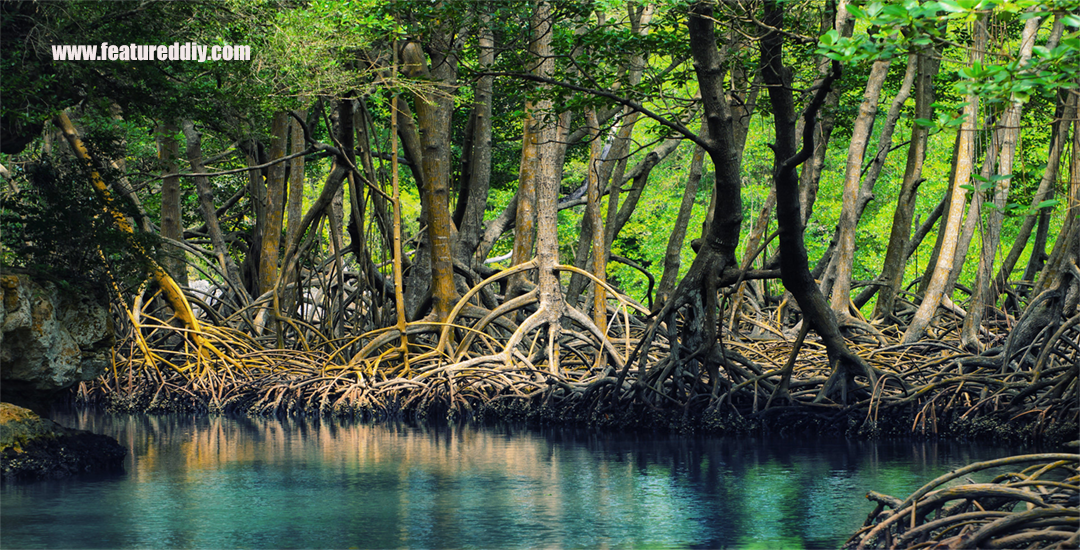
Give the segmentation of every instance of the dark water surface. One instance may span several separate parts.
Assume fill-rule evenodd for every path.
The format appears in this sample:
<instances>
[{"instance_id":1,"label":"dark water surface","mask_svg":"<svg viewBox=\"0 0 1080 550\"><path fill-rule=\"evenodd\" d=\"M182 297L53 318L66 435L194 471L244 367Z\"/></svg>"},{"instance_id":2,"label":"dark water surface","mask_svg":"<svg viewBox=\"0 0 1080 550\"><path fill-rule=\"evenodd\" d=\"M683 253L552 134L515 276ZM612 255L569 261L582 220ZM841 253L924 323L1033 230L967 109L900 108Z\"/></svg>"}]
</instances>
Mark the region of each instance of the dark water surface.
<instances>
[{"instance_id":1,"label":"dark water surface","mask_svg":"<svg viewBox=\"0 0 1080 550\"><path fill-rule=\"evenodd\" d=\"M938 475L966 463L1014 454L1015 450L957 443L807 441L651 436L517 428L419 427L328 421L287 421L238 418L113 416L92 412L53 415L60 423L114 436L130 450L124 475L31 484L6 484L0 491L0 548L524 548L620 548L643 547L710 548L836 548L861 524L872 507L863 495L871 489L902 497Z\"/></svg>"}]
</instances>

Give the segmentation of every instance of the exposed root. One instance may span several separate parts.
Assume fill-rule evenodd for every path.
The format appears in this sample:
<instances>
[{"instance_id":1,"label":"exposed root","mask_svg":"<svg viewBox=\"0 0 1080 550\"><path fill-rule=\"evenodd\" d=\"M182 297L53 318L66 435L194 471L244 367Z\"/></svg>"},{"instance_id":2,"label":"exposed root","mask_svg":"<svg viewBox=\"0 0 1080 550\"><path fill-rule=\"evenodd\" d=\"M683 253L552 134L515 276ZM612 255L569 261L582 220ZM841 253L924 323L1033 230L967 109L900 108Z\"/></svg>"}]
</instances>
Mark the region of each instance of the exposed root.
<instances>
[{"instance_id":1,"label":"exposed root","mask_svg":"<svg viewBox=\"0 0 1080 550\"><path fill-rule=\"evenodd\" d=\"M646 310L607 284L607 321L601 329L586 312L568 306L555 321L531 291L489 309L485 294L498 296L498 287L511 273L504 271L471 288L453 309L449 322L418 321L405 324L405 339L396 326L366 330L334 328L323 316L394 318L379 295L355 291L350 299L314 299L322 308L298 309L296 317L274 316L260 337L246 329L255 311L269 303L266 296L246 305L203 297L195 304L206 313L196 339L191 329L178 326L151 292L141 292L123 312L113 367L102 379L81 387L78 398L124 410L363 415L414 414L461 418L514 407L567 411L560 416L594 423L606 418L657 414L698 419L700 429L822 430L865 436L914 434L929 437L950 433L1015 439L1058 438L1078 424L1077 377L1080 360L1080 318L1073 316L1020 347L995 347L977 355L964 350L956 337L902 345L899 331L883 330L874 338L848 340L850 351L878 373L876 380L853 376L843 401L819 398L835 377L825 347L813 333L773 324L773 313L742 317L743 326L716 335L716 345L687 336L716 321L702 292L668 304L651 322ZM507 271L525 274L536 267L529 263ZM206 353L200 343L210 343L221 353ZM737 334L757 334L763 337L739 338Z\"/></svg>"},{"instance_id":2,"label":"exposed root","mask_svg":"<svg viewBox=\"0 0 1080 550\"><path fill-rule=\"evenodd\" d=\"M877 503L862 528L845 544L844 548L1015 548L1056 549L1077 548L1080 537L1080 454L1046 453L1010 457L973 464L950 472L928 483L904 500L871 491L866 498ZM981 483L973 481L971 476L981 475L991 479ZM1005 473L993 473L1007 467ZM968 483L955 484L961 478Z\"/></svg>"}]
</instances>

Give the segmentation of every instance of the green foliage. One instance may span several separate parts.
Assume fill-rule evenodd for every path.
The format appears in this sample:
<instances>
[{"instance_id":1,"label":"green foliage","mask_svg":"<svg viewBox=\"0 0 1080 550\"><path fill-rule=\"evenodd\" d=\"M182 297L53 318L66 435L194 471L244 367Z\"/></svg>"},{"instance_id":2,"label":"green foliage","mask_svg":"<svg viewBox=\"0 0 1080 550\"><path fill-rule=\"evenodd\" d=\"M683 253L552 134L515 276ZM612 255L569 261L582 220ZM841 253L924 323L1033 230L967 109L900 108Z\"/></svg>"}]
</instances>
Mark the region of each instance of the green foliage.
<instances>
[{"instance_id":1,"label":"green foliage","mask_svg":"<svg viewBox=\"0 0 1080 550\"><path fill-rule=\"evenodd\" d=\"M833 29L820 36L817 53L849 65L890 57L930 45L942 50L953 48L963 55L956 70L955 92L962 95L977 94L987 103L1027 102L1034 94L1052 98L1058 89L1075 87L1076 78L1080 75L1080 34L1078 30L1080 2L1073 0L1058 0L1046 3L1033 0L1022 0L998 2L993 0L946 0L923 2L916 0L882 1L857 1L848 5L849 12L859 22L878 33L857 33L851 37L842 37ZM1067 29L1057 46L1035 45L1031 59L1024 61L1012 55L991 55L982 61L966 63L966 49L972 42L965 25L990 16L998 23L1021 22L1035 17L1046 18L1060 17ZM958 124L954 118L939 116L938 121L920 120L920 124L950 127Z\"/></svg>"},{"instance_id":2,"label":"green foliage","mask_svg":"<svg viewBox=\"0 0 1080 550\"><path fill-rule=\"evenodd\" d=\"M55 111L88 102L116 104L126 118L144 116L159 120L185 116L217 122L246 111L255 99L270 95L257 79L251 78L252 63L179 61L175 62L135 62L125 61L53 62L51 51L52 45L149 44L196 42L203 44L250 44L257 39L251 10L240 12L228 11L227 6L180 2L139 2L126 0L114 2L0 2L0 70L5 76L2 83L4 100L1 106L6 152L15 153L22 147L15 146L35 137ZM253 48L256 58L260 53L257 43Z\"/></svg>"},{"instance_id":3,"label":"green foliage","mask_svg":"<svg viewBox=\"0 0 1080 550\"><path fill-rule=\"evenodd\" d=\"M385 42L401 32L399 26L390 13L384 9L384 0L353 0L341 2L324 0L316 0L298 8L275 10L272 29L267 29L266 40L267 51L260 59L260 73L277 93L302 98L312 98L320 96L341 97L357 97L363 95L374 85L375 77L374 70L367 67L375 60L368 59L374 42ZM238 9L248 9L245 2L237 5Z\"/></svg>"},{"instance_id":4,"label":"green foliage","mask_svg":"<svg viewBox=\"0 0 1080 550\"><path fill-rule=\"evenodd\" d=\"M155 253L158 243L155 236L144 234L132 235L116 227L112 216L106 213L91 184L89 174L70 159L41 156L21 166L14 180L19 190L4 199L0 214L0 259L5 267L27 269L67 283L105 288L113 277L125 287L133 286L144 280L150 268L144 257L133 252L139 248ZM104 172L104 178L116 177L116 173Z\"/></svg>"}]
</instances>

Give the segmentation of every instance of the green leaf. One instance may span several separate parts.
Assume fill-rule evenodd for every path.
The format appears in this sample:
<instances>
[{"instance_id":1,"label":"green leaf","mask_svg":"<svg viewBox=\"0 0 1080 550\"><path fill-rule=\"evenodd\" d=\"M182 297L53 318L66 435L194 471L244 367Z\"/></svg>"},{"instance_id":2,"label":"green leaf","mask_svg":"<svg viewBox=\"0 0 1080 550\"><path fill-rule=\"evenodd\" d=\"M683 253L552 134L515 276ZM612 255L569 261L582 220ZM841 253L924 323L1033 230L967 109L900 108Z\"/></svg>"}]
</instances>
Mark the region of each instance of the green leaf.
<instances>
[{"instance_id":1,"label":"green leaf","mask_svg":"<svg viewBox=\"0 0 1080 550\"><path fill-rule=\"evenodd\" d=\"M1037 209L1051 208L1055 207L1060 203L1060 199L1050 199L1042 201L1037 205Z\"/></svg>"},{"instance_id":2,"label":"green leaf","mask_svg":"<svg viewBox=\"0 0 1080 550\"><path fill-rule=\"evenodd\" d=\"M826 46L830 46L836 43L839 36L838 32L834 29L821 36L819 40L822 45Z\"/></svg>"},{"instance_id":3,"label":"green leaf","mask_svg":"<svg viewBox=\"0 0 1080 550\"><path fill-rule=\"evenodd\" d=\"M968 11L963 7L961 7L957 1L953 0L943 0L940 2L938 2L938 6L943 10L952 13L962 13Z\"/></svg>"}]
</instances>

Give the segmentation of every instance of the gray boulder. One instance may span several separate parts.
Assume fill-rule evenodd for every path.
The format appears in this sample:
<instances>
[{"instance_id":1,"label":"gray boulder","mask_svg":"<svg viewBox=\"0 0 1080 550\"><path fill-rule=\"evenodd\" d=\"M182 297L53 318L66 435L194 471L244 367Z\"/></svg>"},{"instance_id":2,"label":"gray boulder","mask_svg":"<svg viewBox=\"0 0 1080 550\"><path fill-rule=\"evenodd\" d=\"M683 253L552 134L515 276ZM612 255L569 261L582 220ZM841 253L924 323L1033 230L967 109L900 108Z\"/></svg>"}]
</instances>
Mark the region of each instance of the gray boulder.
<instances>
[{"instance_id":1,"label":"gray boulder","mask_svg":"<svg viewBox=\"0 0 1080 550\"><path fill-rule=\"evenodd\" d=\"M107 300L82 290L63 289L49 281L40 283L23 274L6 274L0 277L0 388L0 400L20 405L45 414L52 400L61 392L82 381L92 380L104 373L109 363L113 336L113 325Z\"/></svg>"}]
</instances>

